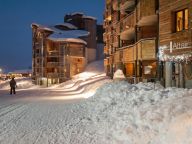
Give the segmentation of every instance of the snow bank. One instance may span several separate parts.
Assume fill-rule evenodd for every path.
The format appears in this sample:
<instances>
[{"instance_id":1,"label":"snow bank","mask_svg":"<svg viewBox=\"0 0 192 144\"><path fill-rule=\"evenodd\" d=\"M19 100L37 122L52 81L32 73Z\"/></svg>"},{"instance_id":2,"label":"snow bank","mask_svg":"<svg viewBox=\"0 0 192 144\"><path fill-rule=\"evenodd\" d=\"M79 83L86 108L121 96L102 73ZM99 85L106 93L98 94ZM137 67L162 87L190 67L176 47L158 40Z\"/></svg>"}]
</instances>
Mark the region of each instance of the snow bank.
<instances>
[{"instance_id":1,"label":"snow bank","mask_svg":"<svg viewBox=\"0 0 192 144\"><path fill-rule=\"evenodd\" d=\"M84 72L78 74L72 77L73 80L85 80L91 77L102 76L100 75L105 76L107 75L104 73L104 65L103 60L99 60L101 61L96 61L89 64L87 66Z\"/></svg>"},{"instance_id":2,"label":"snow bank","mask_svg":"<svg viewBox=\"0 0 192 144\"><path fill-rule=\"evenodd\" d=\"M122 70L119 69L115 71L117 72L114 73L113 79L116 80L121 80L125 79L125 75L124 75Z\"/></svg>"},{"instance_id":3,"label":"snow bank","mask_svg":"<svg viewBox=\"0 0 192 144\"><path fill-rule=\"evenodd\" d=\"M192 138L190 136L192 133L191 129L192 127L192 106L191 104L192 100L190 96L192 96L192 90L177 88L164 88L158 84L150 83L141 83L134 85L132 85L124 81L119 81L105 84L97 90L96 94L84 105L84 108L88 110L88 114L91 120L93 121L95 130L97 130L99 135L102 135L102 139L99 140L99 142L107 143L136 144L150 144L148 143L169 144L171 143L178 144L182 143L189 144L192 142Z\"/></svg>"}]
</instances>

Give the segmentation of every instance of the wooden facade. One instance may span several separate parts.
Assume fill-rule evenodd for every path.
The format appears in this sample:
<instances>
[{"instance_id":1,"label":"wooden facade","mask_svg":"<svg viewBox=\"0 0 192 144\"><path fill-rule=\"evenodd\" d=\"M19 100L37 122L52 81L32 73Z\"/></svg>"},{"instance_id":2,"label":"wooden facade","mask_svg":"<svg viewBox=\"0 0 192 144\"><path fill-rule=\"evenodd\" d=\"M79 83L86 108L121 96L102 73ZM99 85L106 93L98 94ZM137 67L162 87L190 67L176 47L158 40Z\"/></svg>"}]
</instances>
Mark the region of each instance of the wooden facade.
<instances>
[{"instance_id":1,"label":"wooden facade","mask_svg":"<svg viewBox=\"0 0 192 144\"><path fill-rule=\"evenodd\" d=\"M37 26L33 25L32 24L33 38L33 57L32 64L33 62L32 69L33 69L32 76L36 83L36 84L40 85L44 85L48 86L52 84L61 83L71 78L72 76L81 72L84 70L87 63L86 52L86 43L82 40L81 42L79 39L70 41L70 40L66 41L66 40L61 38L59 39L53 39L53 40L48 37L52 34L53 34L53 31L47 31L47 29L42 29Z\"/></svg>"},{"instance_id":2,"label":"wooden facade","mask_svg":"<svg viewBox=\"0 0 192 144\"><path fill-rule=\"evenodd\" d=\"M159 37L160 59L162 62L162 71L160 76L165 83L165 86L190 87L191 89L192 85L192 30L191 32L192 24L192 1L190 0L182 1L184 0L160 0L159 3Z\"/></svg>"},{"instance_id":3,"label":"wooden facade","mask_svg":"<svg viewBox=\"0 0 192 144\"><path fill-rule=\"evenodd\" d=\"M151 79L156 77L157 59L157 46L158 24L158 17L156 12L157 10L158 1L150 0L139 0L141 1L133 0L111 0L106 2L106 6L104 14L104 24L105 34L104 32L105 50L106 60L109 59L109 60L114 58L114 62L113 60L112 63L105 64L107 74L112 77L114 72L118 69L122 69L128 78L135 77L137 82L142 81L146 78ZM149 74L145 77L144 67L147 62L151 69L151 75Z\"/></svg>"}]
</instances>

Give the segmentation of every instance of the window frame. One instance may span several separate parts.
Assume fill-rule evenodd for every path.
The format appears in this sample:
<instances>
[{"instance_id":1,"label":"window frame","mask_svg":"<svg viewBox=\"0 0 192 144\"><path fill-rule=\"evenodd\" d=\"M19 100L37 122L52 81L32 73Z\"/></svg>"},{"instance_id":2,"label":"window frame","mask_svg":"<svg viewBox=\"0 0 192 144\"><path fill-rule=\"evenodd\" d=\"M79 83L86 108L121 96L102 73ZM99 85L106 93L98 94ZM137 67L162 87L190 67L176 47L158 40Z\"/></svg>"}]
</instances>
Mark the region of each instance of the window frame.
<instances>
[{"instance_id":1,"label":"window frame","mask_svg":"<svg viewBox=\"0 0 192 144\"><path fill-rule=\"evenodd\" d=\"M176 11L175 12L174 18L175 16L174 20L175 19L174 31L176 32L181 32L182 31L190 29L189 28L189 9L187 8L186 8ZM182 29L179 31L177 29L178 24L177 21L177 14L180 12L182 12L182 18L183 16L182 23ZM186 19L185 20L186 16L186 14L185 16L186 12L185 14L186 9L188 12L187 22ZM186 21L188 24L187 28L185 27L186 25Z\"/></svg>"}]
</instances>

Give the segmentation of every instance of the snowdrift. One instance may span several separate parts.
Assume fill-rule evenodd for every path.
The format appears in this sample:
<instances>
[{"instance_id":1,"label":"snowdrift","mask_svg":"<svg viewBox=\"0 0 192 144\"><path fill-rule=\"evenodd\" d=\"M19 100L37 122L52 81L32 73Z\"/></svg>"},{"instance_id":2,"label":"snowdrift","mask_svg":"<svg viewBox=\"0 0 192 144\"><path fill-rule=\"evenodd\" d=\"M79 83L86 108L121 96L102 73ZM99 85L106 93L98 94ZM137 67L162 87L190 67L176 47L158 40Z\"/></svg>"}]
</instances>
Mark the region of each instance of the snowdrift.
<instances>
[{"instance_id":1,"label":"snowdrift","mask_svg":"<svg viewBox=\"0 0 192 144\"><path fill-rule=\"evenodd\" d=\"M192 140L192 104L192 89L172 88L168 88L164 89L160 84L148 83L140 83L132 85L124 81L118 81L105 84L97 90L96 94L84 105L84 109L89 111L89 118L93 121L94 125L93 128L98 131L99 134L103 136L98 142L105 143L111 143L118 144L116 143L127 144L150 144L148 143L157 144L191 144Z\"/></svg>"}]
</instances>

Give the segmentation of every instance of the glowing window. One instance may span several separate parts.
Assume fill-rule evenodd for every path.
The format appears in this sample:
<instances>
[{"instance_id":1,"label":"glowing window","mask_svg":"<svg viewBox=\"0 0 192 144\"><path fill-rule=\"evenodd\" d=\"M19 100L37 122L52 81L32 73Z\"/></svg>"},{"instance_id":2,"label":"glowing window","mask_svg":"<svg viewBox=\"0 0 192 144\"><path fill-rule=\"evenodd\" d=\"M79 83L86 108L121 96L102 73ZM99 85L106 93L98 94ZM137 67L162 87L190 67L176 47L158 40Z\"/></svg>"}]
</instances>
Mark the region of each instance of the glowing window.
<instances>
[{"instance_id":1,"label":"glowing window","mask_svg":"<svg viewBox=\"0 0 192 144\"><path fill-rule=\"evenodd\" d=\"M188 9L186 9L176 12L176 30L177 32L180 31L188 29Z\"/></svg>"},{"instance_id":2,"label":"glowing window","mask_svg":"<svg viewBox=\"0 0 192 144\"><path fill-rule=\"evenodd\" d=\"M185 29L188 29L188 9L185 9Z\"/></svg>"}]
</instances>

